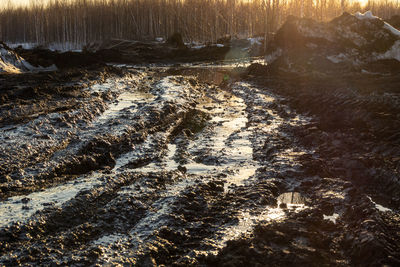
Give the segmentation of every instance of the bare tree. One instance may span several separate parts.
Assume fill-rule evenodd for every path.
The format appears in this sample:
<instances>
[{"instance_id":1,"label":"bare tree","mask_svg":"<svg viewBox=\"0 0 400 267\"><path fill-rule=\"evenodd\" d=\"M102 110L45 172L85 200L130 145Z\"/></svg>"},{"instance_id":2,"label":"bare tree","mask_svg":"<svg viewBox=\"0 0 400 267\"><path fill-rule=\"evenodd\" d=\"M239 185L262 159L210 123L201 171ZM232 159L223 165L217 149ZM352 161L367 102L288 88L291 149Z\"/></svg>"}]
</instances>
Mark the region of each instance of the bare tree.
<instances>
[{"instance_id":1,"label":"bare tree","mask_svg":"<svg viewBox=\"0 0 400 267\"><path fill-rule=\"evenodd\" d=\"M144 40L153 39L157 37L167 37L177 31L181 32L187 41L213 41L227 34L232 35L249 36L263 33L267 40L269 33L277 30L285 20L288 15L302 16L319 20L328 20L339 15L344 11L350 12L372 10L374 14L386 18L399 13L400 9L398 0L394 1L386 0L370 0L364 8L358 1L339 0L193 0L50 0L44 5L42 1L30 0L29 5L25 7L17 7L12 5L10 1L0 9L0 39L13 43L32 42L40 44L55 43L71 44L76 46L112 38Z\"/></svg>"}]
</instances>

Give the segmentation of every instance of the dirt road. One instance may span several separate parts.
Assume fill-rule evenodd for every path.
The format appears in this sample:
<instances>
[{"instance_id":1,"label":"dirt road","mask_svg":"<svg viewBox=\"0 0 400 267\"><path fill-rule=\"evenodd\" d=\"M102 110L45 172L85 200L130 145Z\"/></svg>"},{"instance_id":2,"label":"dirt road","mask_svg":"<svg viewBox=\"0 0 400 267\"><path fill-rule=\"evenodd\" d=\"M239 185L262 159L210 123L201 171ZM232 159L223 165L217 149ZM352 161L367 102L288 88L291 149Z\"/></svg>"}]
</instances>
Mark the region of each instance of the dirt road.
<instances>
[{"instance_id":1,"label":"dirt road","mask_svg":"<svg viewBox=\"0 0 400 267\"><path fill-rule=\"evenodd\" d=\"M145 266L160 265L231 265L252 264L288 265L295 263L308 266L362 264L373 259L372 263L390 264L399 263L399 210L377 204L375 198L350 180L329 170L317 142L303 142L308 138L320 138L324 131L315 127L320 118L311 113L307 115L294 111L289 100L257 82L234 80L221 86L193 76L171 75L167 67L124 67L120 73L107 76L103 80L79 81L68 85L61 81L57 92L38 93L44 98L31 101L11 93L2 99L1 142L0 265L63 265L74 266L116 264ZM20 104L20 120L5 111L16 110L15 104ZM200 74L213 66L203 66L190 72Z\"/></svg>"}]
</instances>

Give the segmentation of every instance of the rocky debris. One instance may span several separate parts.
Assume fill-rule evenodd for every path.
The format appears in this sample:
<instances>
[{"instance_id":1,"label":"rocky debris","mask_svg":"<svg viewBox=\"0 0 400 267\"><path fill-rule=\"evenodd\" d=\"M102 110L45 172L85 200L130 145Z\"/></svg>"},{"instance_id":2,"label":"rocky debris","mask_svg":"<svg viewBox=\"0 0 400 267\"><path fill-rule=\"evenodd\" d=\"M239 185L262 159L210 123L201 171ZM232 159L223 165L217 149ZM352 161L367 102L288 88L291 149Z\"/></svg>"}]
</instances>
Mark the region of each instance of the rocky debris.
<instances>
[{"instance_id":1,"label":"rocky debris","mask_svg":"<svg viewBox=\"0 0 400 267\"><path fill-rule=\"evenodd\" d=\"M400 32L392 26L379 18L374 16L369 11L363 14L358 13L353 15L346 13L338 17L327 23L315 21L311 19L299 18L291 16L277 32L267 51L266 60L276 68L283 68L291 71L304 72L316 71L335 72L339 72L343 73L348 71L361 70L367 65L372 63L384 65L384 62L390 62L391 70L396 71L400 71Z\"/></svg>"}]
</instances>

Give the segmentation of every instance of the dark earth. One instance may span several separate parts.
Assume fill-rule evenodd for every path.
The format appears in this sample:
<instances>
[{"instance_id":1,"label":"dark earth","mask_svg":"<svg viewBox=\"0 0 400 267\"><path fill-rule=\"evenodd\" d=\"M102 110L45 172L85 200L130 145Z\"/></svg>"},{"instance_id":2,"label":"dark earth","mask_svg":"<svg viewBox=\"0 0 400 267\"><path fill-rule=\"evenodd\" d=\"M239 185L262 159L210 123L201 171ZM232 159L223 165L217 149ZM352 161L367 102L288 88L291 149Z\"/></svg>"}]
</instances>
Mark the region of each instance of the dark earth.
<instances>
[{"instance_id":1,"label":"dark earth","mask_svg":"<svg viewBox=\"0 0 400 267\"><path fill-rule=\"evenodd\" d=\"M195 51L182 45L176 36L167 44L119 43L118 48L62 54L41 49L16 51L33 64L45 66L56 64L59 71L0 75L0 266L191 266L400 266L400 260L400 67L394 60L376 60L357 67L344 63L338 67L315 59L332 48L331 43L312 40L320 45L311 56L315 64L304 65L296 56L298 47L288 48L272 64L264 64L263 58L248 59L252 52L228 43L224 47L210 46ZM278 32L271 48L281 47L285 40ZM303 52L309 40L303 39ZM356 23L345 15L342 19Z\"/></svg>"}]
</instances>

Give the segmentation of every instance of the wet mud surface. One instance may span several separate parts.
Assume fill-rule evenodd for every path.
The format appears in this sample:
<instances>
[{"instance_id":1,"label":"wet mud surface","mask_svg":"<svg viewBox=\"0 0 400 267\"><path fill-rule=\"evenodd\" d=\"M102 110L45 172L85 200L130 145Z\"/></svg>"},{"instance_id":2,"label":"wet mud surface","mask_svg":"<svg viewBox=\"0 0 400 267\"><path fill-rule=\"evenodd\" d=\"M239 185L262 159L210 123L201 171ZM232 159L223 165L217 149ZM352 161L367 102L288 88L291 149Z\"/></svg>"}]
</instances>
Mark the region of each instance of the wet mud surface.
<instances>
[{"instance_id":1,"label":"wet mud surface","mask_svg":"<svg viewBox=\"0 0 400 267\"><path fill-rule=\"evenodd\" d=\"M0 266L24 265L101 266L105 265L170 266L241 266L281 266L297 264L301 266L400 265L399 163L397 99L394 91L377 94L336 89L310 90L317 84L294 78L276 79L264 74L264 69L252 66L245 72L205 64L188 68L109 66L77 73L63 72L42 75L41 81L26 74L22 80L12 76L2 76L0 116Z\"/></svg>"}]
</instances>

